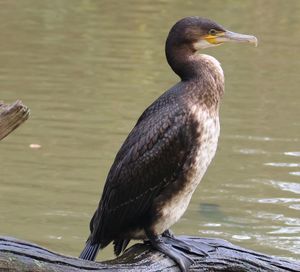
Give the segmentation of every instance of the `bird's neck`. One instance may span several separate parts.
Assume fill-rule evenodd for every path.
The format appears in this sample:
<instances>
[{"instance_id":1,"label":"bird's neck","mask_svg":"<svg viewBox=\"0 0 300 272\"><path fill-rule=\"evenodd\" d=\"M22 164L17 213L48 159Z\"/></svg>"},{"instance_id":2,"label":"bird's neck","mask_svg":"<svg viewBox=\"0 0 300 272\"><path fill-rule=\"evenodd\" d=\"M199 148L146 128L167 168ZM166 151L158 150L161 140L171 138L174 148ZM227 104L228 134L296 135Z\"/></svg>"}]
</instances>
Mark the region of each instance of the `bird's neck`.
<instances>
[{"instance_id":1,"label":"bird's neck","mask_svg":"<svg viewBox=\"0 0 300 272\"><path fill-rule=\"evenodd\" d=\"M187 45L186 45L179 47L173 46L167 39L166 48L166 57L169 64L173 71L180 77L182 81L186 81L199 76L198 75L197 63L192 60L191 59L194 53L192 48L191 48Z\"/></svg>"},{"instance_id":2,"label":"bird's neck","mask_svg":"<svg viewBox=\"0 0 300 272\"><path fill-rule=\"evenodd\" d=\"M224 84L224 75L223 70L219 61L213 57L209 55L203 54L195 54L191 56L190 57L191 61L197 63L198 75L200 77L208 77L209 75L213 78L215 82L220 84Z\"/></svg>"},{"instance_id":3,"label":"bird's neck","mask_svg":"<svg viewBox=\"0 0 300 272\"><path fill-rule=\"evenodd\" d=\"M191 84L195 86L193 95L198 102L206 104L207 108L214 109L215 112L218 112L219 107L219 103L224 93L224 74L220 64L215 58L209 55L201 54L195 54L190 57L192 62L195 62L194 67L197 69L196 76L190 79L188 84Z\"/></svg>"},{"instance_id":4,"label":"bird's neck","mask_svg":"<svg viewBox=\"0 0 300 272\"><path fill-rule=\"evenodd\" d=\"M176 74L181 78L182 82L189 85L189 90L191 90L193 97L206 98L206 103L211 106L218 107L221 98L224 92L224 76L223 71L220 64L218 60L211 56L205 54L201 54L194 52L188 48L183 48L179 49L171 50L166 50L166 54L168 62L171 67Z\"/></svg>"},{"instance_id":5,"label":"bird's neck","mask_svg":"<svg viewBox=\"0 0 300 272\"><path fill-rule=\"evenodd\" d=\"M166 57L169 64L173 71L180 77L182 81L195 80L202 80L207 79L209 80L212 76L215 81L220 81L219 84L224 84L224 74L219 62L213 57L209 55L204 54L200 54L193 49L187 45L180 47L171 46L167 42L166 47Z\"/></svg>"}]
</instances>

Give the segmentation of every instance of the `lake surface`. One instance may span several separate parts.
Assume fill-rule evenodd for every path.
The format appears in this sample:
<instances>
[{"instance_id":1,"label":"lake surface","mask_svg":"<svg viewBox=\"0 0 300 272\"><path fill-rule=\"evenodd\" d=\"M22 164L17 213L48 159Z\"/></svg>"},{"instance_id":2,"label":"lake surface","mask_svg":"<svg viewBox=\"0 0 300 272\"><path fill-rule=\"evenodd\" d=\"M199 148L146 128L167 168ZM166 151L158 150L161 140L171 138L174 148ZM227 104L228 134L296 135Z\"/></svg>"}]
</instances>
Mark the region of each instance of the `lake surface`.
<instances>
[{"instance_id":1,"label":"lake surface","mask_svg":"<svg viewBox=\"0 0 300 272\"><path fill-rule=\"evenodd\" d=\"M221 110L221 134L217 155L197 190L185 215L173 228L175 233L224 238L238 245L269 254L299 259L300 249L300 65L299 49L300 37L300 1L294 0L252 1L173 1L169 0L153 1L30 0L24 1L0 1L0 99L10 103L20 98L31 110L31 116L28 121L0 143L0 234L12 236L37 243L59 252L75 256L79 254L89 233L88 225L99 199L107 173L117 151L139 116L149 104L178 80L166 63L164 53L164 42L170 27L180 18L191 15L197 15L211 18L233 31L256 35L259 40L259 48L246 45L227 44L204 52L215 56L222 64L226 80L226 91ZM103 259L113 257L112 249L106 249L101 255ZM41 148L31 148L30 144L38 144Z\"/></svg>"}]
</instances>

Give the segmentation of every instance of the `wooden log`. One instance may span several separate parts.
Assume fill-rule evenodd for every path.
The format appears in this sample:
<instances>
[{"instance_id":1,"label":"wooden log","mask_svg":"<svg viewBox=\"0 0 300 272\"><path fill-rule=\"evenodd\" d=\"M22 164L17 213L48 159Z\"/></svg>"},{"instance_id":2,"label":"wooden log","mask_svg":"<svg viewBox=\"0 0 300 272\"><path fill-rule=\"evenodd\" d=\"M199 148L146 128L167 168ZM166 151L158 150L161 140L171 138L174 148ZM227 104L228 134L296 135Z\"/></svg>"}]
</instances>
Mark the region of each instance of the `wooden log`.
<instances>
[{"instance_id":1,"label":"wooden log","mask_svg":"<svg viewBox=\"0 0 300 272\"><path fill-rule=\"evenodd\" d=\"M10 133L14 130L20 125L28 119L30 110L19 100L11 104L4 104L4 103L0 101L0 140L7 136Z\"/></svg>"},{"instance_id":2,"label":"wooden log","mask_svg":"<svg viewBox=\"0 0 300 272\"><path fill-rule=\"evenodd\" d=\"M93 262L80 259L59 254L34 244L8 237L0 237L0 271L7 272L27 271L34 272L66 272L70 271L74 272L107 271L140 271L144 272L161 271L179 271L179 269L173 261L161 253L156 251L148 244L137 244L128 249L123 255L111 261L99 262ZM232 272L300 272L300 262L270 256L236 246L224 240L218 239L181 236L180 239L192 245L203 248L207 252L207 257L201 257L190 254L188 255L196 262L191 266L191 271L206 272L219 272L223 271Z\"/></svg>"}]
</instances>

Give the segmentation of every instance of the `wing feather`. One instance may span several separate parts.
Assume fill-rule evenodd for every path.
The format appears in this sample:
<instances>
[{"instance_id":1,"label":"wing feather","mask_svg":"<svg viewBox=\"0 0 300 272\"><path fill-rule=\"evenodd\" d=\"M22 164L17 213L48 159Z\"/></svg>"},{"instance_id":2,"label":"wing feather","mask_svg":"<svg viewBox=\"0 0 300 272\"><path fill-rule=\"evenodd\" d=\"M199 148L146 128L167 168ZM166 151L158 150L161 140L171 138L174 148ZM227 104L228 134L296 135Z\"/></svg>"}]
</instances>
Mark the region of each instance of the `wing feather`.
<instances>
[{"instance_id":1,"label":"wing feather","mask_svg":"<svg viewBox=\"0 0 300 272\"><path fill-rule=\"evenodd\" d=\"M130 228L144 216L150 208L154 198L158 196L165 187L176 179L181 171L184 163L189 153L190 141L187 141L187 133L185 124L188 117L184 110L177 103L170 104L163 110L156 111L150 107L152 114L143 114L131 132L118 153L109 173L100 202L91 223L91 238L93 242L99 242L103 248L113 240L123 231Z\"/></svg>"}]
</instances>

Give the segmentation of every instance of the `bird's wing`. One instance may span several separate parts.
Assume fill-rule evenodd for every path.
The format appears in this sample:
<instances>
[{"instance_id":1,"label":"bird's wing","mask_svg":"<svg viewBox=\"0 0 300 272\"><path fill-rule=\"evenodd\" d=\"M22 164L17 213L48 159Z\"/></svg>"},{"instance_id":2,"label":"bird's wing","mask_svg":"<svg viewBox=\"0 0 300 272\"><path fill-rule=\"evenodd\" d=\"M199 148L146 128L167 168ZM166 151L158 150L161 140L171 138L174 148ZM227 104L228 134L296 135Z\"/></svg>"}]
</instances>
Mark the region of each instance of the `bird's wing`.
<instances>
[{"instance_id":1,"label":"bird's wing","mask_svg":"<svg viewBox=\"0 0 300 272\"><path fill-rule=\"evenodd\" d=\"M185 135L190 135L186 130L185 124L187 116L176 104L151 115L151 118L140 119L126 140L118 153L109 173L107 179L99 206L91 222L91 237L94 242L100 243L104 247L119 233L127 228L132 227L133 222L138 221L149 208L154 198L160 194L161 190L177 178L189 153L189 148L192 140Z\"/></svg>"}]
</instances>

